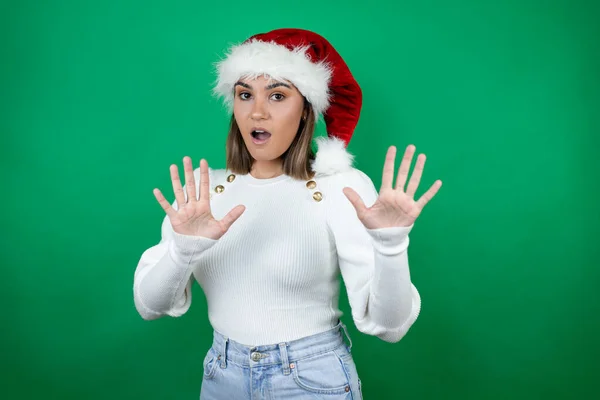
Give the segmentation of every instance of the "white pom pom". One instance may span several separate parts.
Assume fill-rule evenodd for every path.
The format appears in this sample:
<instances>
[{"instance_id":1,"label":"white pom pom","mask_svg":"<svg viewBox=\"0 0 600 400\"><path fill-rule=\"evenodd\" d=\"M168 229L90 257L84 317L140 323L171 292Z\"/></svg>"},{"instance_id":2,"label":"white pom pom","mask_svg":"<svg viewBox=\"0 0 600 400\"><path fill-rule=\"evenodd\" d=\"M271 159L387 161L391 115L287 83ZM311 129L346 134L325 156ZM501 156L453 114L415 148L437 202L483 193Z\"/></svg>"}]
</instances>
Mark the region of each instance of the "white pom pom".
<instances>
[{"instance_id":1,"label":"white pom pom","mask_svg":"<svg viewBox=\"0 0 600 400\"><path fill-rule=\"evenodd\" d=\"M332 175L337 173L350 171L353 167L353 163L354 155L348 152L344 141L336 137L317 137L316 140L318 149L316 154L316 158L312 162L312 168L315 172L317 176Z\"/></svg>"}]
</instances>

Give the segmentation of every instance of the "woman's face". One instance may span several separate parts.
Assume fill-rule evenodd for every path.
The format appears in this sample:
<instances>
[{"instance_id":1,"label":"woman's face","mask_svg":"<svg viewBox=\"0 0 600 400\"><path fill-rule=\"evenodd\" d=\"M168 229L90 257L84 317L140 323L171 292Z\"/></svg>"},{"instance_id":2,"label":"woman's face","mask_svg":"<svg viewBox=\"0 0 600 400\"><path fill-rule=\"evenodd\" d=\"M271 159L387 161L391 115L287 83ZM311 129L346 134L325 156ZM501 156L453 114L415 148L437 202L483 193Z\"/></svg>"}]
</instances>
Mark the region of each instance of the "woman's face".
<instances>
[{"instance_id":1,"label":"woman's face","mask_svg":"<svg viewBox=\"0 0 600 400\"><path fill-rule=\"evenodd\" d=\"M247 148L254 159L258 161L271 161L279 158L290 146L298 130L304 107L304 98L294 85L286 81L274 81L261 76L254 79L242 79L235 84L234 107L234 115Z\"/></svg>"}]
</instances>

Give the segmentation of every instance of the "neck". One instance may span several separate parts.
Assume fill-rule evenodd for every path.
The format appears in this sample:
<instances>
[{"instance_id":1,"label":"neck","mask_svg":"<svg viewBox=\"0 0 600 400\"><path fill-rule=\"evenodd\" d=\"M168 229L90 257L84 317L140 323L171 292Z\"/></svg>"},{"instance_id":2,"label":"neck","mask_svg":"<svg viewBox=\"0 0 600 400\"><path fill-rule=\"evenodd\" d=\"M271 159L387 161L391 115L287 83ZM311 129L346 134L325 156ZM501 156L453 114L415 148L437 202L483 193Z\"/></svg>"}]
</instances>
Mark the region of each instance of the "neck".
<instances>
[{"instance_id":1,"label":"neck","mask_svg":"<svg viewBox=\"0 0 600 400\"><path fill-rule=\"evenodd\" d=\"M252 176L258 179L267 179L276 177L283 174L283 163L281 159L276 159L274 160L260 160L262 161L255 160L252 166L250 173Z\"/></svg>"}]
</instances>

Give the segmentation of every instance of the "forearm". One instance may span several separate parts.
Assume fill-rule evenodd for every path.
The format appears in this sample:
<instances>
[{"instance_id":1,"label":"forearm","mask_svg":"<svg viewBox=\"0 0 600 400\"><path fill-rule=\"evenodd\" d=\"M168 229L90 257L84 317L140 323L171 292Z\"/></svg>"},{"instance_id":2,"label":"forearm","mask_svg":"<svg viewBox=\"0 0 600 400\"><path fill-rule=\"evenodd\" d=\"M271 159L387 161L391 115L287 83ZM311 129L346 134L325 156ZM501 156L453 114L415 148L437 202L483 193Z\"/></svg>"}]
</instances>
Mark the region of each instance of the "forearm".
<instances>
[{"instance_id":1,"label":"forearm","mask_svg":"<svg viewBox=\"0 0 600 400\"><path fill-rule=\"evenodd\" d=\"M386 336L388 341L395 341L394 337L407 330L414 321L419 310L415 300L415 295L411 281L407 250L409 242L406 228L386 228L378 230L370 230L374 249L374 272L370 283L367 315L374 329L378 336Z\"/></svg>"},{"instance_id":2,"label":"forearm","mask_svg":"<svg viewBox=\"0 0 600 400\"><path fill-rule=\"evenodd\" d=\"M164 315L179 316L186 312L189 307L190 300L191 278L193 269L202 253L217 242L211 239L187 236L175 234L173 238L150 249L143 255L138 266L134 282L134 297L137 310L144 319L155 319Z\"/></svg>"}]
</instances>

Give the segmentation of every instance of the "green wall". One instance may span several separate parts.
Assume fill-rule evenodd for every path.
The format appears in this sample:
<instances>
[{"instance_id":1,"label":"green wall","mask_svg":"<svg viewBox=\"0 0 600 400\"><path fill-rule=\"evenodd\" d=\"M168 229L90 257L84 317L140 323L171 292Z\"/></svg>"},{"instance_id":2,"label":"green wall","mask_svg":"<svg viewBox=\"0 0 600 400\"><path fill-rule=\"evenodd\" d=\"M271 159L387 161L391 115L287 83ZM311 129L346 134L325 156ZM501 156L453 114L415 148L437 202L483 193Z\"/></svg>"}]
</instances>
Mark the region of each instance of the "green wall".
<instances>
[{"instance_id":1,"label":"green wall","mask_svg":"<svg viewBox=\"0 0 600 400\"><path fill-rule=\"evenodd\" d=\"M366 399L575 399L597 397L600 322L598 224L600 105L600 4L594 1L357 1L249 2L233 0L202 5L199 1L60 1L0 3L0 161L2 168L2 357L3 365L1 397L8 399L197 399L202 372L201 362L212 338L204 298L197 285L192 309L182 318L144 322L135 311L132 296L133 273L142 251L158 242L163 212L151 192L157 186L171 197L168 167L188 154L198 163L204 156L215 169L223 167L228 116L219 102L211 97L212 65L229 45L256 33L280 27L300 27L318 31L331 41L347 61L364 91L364 111L349 150L357 155L357 164L379 187L385 150L393 144L402 149L411 142L429 156L419 195L438 177L445 184L416 223L409 251L413 279L423 298L422 314L407 336L395 345L358 333L350 318L346 299L342 302Z\"/></svg>"}]
</instances>

